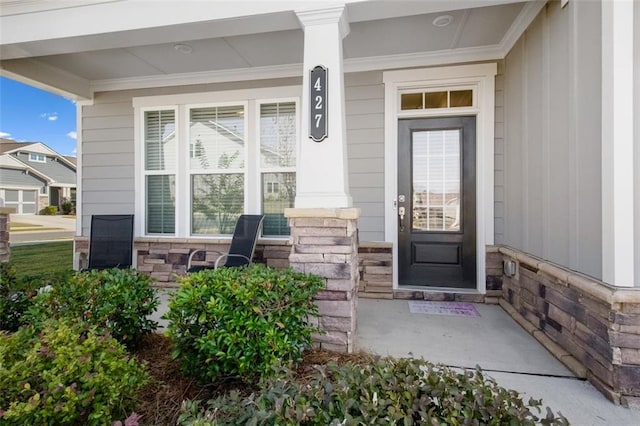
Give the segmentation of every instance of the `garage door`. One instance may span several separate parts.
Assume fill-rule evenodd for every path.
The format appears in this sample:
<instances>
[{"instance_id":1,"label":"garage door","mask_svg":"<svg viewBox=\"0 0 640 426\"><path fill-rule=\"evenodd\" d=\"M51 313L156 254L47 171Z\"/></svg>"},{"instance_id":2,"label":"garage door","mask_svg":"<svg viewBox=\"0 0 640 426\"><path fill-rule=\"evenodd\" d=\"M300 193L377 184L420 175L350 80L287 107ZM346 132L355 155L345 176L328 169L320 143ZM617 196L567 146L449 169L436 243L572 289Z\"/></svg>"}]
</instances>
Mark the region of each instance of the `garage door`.
<instances>
[{"instance_id":1,"label":"garage door","mask_svg":"<svg viewBox=\"0 0 640 426\"><path fill-rule=\"evenodd\" d=\"M4 190L5 207L12 207L16 209L16 213L25 214L35 214L36 212L37 191L33 190Z\"/></svg>"}]
</instances>

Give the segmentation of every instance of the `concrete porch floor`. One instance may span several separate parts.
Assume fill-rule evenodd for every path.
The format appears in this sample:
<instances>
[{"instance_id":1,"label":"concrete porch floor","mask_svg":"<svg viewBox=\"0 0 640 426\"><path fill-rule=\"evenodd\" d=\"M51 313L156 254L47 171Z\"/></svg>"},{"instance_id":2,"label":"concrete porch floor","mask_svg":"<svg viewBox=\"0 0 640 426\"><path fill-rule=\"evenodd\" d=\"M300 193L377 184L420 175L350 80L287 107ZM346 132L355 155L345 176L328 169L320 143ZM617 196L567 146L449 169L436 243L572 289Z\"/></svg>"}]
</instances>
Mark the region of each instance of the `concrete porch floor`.
<instances>
[{"instance_id":1,"label":"concrete porch floor","mask_svg":"<svg viewBox=\"0 0 640 426\"><path fill-rule=\"evenodd\" d=\"M635 426L640 425L640 410L630 409L615 405L608 400L588 382L577 378L530 335L523 329L498 305L474 304L481 317L446 316L410 313L408 302L404 300L373 300L360 298L358 302L358 316L357 349L385 356L423 358L428 361L454 367L474 368L478 365L501 386L519 391L527 402L530 397L543 400L543 407L549 406L554 412L560 412L574 425L606 425Z\"/></svg>"},{"instance_id":2,"label":"concrete porch floor","mask_svg":"<svg viewBox=\"0 0 640 426\"><path fill-rule=\"evenodd\" d=\"M538 342L524 330L498 305L474 304L481 317L468 317L416 314L410 314L407 300L373 300L360 298L358 302L358 327L356 349L384 356L423 358L428 361L454 367L474 368L478 365L501 386L519 391L527 402L530 397L543 400L543 407L549 406L554 412L560 412L575 426L597 425L640 426L640 410L630 409L614 405L586 381L576 378ZM159 318L166 311L170 290L157 290L161 305L153 317L163 329L167 323Z\"/></svg>"}]
</instances>

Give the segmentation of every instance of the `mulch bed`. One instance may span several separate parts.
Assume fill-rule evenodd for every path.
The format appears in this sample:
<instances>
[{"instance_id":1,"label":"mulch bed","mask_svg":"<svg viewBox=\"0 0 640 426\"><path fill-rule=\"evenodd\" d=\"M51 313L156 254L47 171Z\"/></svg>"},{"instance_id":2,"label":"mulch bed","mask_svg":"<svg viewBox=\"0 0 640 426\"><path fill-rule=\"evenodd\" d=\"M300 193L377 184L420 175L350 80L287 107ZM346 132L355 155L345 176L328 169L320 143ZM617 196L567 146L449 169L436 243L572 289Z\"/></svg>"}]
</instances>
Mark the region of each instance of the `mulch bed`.
<instances>
[{"instance_id":1,"label":"mulch bed","mask_svg":"<svg viewBox=\"0 0 640 426\"><path fill-rule=\"evenodd\" d=\"M219 381L205 386L199 385L194 378L187 377L180 371L180 361L171 359L171 344L168 337L158 334L150 334L145 337L133 353L142 361L146 361L151 378L150 382L139 394L139 404L135 412L141 416L140 425L175 425L179 415L182 402L187 399L206 401L216 396L235 390L248 394L255 390L255 387L240 381L232 379ZM303 355L303 360L297 370L297 375L304 376L310 373L314 365L325 364L331 361L339 363L351 362L358 363L364 363L370 361L370 355L363 353L345 354L316 350L308 350Z\"/></svg>"}]
</instances>

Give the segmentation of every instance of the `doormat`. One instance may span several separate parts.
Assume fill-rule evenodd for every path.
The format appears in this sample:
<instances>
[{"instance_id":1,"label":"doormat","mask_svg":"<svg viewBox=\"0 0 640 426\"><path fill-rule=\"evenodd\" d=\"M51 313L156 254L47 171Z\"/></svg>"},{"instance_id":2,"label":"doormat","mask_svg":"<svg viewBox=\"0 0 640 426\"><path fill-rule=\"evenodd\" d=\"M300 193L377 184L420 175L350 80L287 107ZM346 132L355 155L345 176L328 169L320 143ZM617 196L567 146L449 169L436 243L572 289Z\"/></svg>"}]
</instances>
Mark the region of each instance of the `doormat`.
<instances>
[{"instance_id":1,"label":"doormat","mask_svg":"<svg viewBox=\"0 0 640 426\"><path fill-rule=\"evenodd\" d=\"M424 314L441 315L456 316L479 317L481 316L472 303L462 302L450 302L428 301L408 301L410 313L417 314Z\"/></svg>"}]
</instances>

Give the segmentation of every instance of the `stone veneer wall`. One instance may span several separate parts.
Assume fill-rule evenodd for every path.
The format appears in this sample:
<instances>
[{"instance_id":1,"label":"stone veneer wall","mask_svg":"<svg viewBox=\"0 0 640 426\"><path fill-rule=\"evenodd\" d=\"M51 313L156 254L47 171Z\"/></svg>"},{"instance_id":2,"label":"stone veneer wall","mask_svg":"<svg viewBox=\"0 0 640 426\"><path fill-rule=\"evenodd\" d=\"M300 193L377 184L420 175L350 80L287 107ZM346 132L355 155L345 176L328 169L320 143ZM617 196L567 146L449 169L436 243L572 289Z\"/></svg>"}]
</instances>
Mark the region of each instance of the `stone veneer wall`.
<instances>
[{"instance_id":1,"label":"stone veneer wall","mask_svg":"<svg viewBox=\"0 0 640 426\"><path fill-rule=\"evenodd\" d=\"M10 217L10 213L16 212L14 208L0 207L0 262L8 262L10 257L9 239Z\"/></svg>"},{"instance_id":2,"label":"stone veneer wall","mask_svg":"<svg viewBox=\"0 0 640 426\"><path fill-rule=\"evenodd\" d=\"M193 265L213 264L219 255L228 251L230 240L226 239L171 239L143 238L134 239L134 253L137 257L136 270L150 274L154 279L157 287L176 287L175 276L186 273L189 254L195 250L206 250L195 255L193 261ZM289 266L288 258L291 250L288 240L272 240L267 239L258 241L254 255L253 262L262 263L275 268L285 268ZM76 252L80 254L80 268L86 267L88 263L89 240L85 237L76 237Z\"/></svg>"},{"instance_id":3,"label":"stone veneer wall","mask_svg":"<svg viewBox=\"0 0 640 426\"><path fill-rule=\"evenodd\" d=\"M504 260L516 262L516 272L514 276L503 275L501 306L519 323L572 371L577 377L584 377L613 402L629 406L640 407L640 289L628 289L613 287L591 278L573 272L507 247L493 248Z\"/></svg>"},{"instance_id":4,"label":"stone veneer wall","mask_svg":"<svg viewBox=\"0 0 640 426\"><path fill-rule=\"evenodd\" d=\"M359 278L358 267L358 245L357 222L360 212L358 208L322 209L311 209L295 208L284 210L291 229L291 253L289 257L290 265L294 270L317 275L325 279L325 289L319 292L315 300L320 314L318 324L325 333L313 335L315 347L333 351L352 353L354 349L356 328L357 292Z\"/></svg>"}]
</instances>

